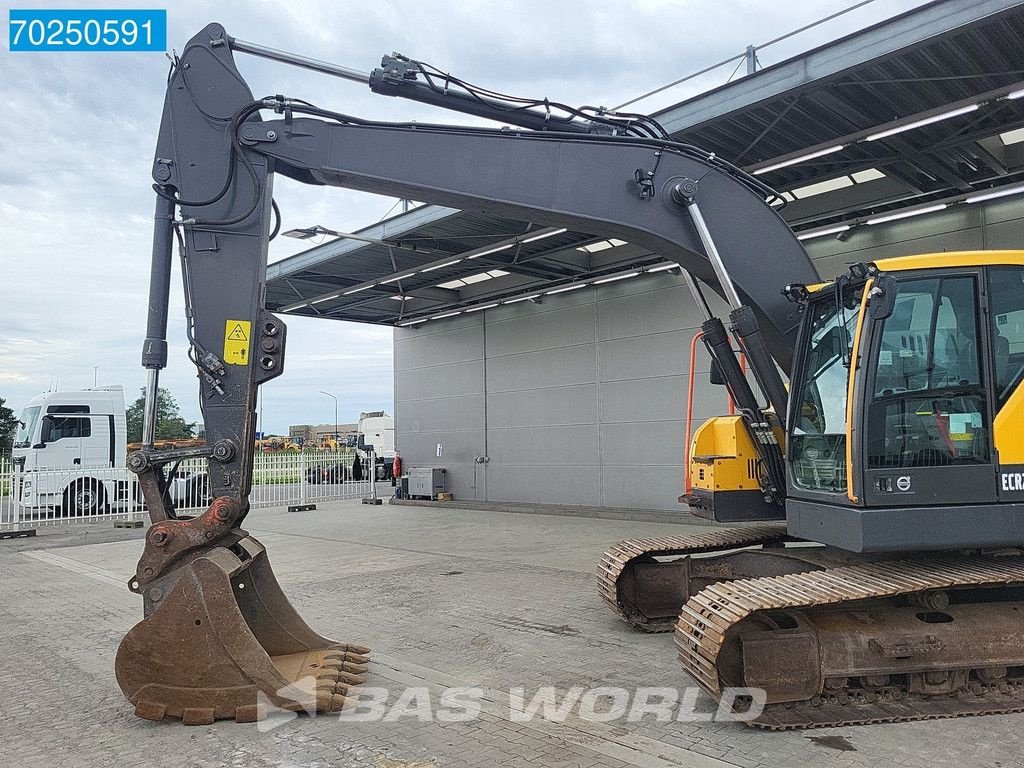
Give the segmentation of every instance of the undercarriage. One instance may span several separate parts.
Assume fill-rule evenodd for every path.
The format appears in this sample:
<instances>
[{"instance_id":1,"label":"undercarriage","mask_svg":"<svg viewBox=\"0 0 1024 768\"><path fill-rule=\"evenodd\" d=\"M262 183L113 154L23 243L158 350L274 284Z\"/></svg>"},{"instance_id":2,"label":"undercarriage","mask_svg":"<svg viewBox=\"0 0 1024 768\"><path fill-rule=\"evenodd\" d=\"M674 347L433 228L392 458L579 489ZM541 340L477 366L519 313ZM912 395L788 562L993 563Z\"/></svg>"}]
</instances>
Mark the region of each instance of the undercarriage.
<instances>
[{"instance_id":1,"label":"undercarriage","mask_svg":"<svg viewBox=\"0 0 1024 768\"><path fill-rule=\"evenodd\" d=\"M1024 711L1024 554L1019 550L912 555L863 555L787 539L783 526L754 526L663 539L622 542L606 552L598 569L599 592L618 615L633 627L652 632L675 630L675 644L682 667L707 693L719 700L728 689L759 689L735 698L738 711L755 703L762 710L747 723L769 729L820 727Z\"/></svg>"}]
</instances>

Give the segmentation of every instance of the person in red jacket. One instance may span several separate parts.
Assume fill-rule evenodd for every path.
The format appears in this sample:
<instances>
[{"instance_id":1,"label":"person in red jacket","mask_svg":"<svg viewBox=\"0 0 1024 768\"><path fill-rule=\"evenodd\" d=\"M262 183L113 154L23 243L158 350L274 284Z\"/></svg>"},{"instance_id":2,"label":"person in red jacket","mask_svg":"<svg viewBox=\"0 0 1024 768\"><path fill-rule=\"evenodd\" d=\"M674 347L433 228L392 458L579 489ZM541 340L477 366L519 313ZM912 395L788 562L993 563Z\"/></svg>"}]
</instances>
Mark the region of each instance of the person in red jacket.
<instances>
[{"instance_id":1,"label":"person in red jacket","mask_svg":"<svg viewBox=\"0 0 1024 768\"><path fill-rule=\"evenodd\" d=\"M398 452L396 451L393 461L392 468L392 486L396 486L401 475L402 469L402 461Z\"/></svg>"}]
</instances>

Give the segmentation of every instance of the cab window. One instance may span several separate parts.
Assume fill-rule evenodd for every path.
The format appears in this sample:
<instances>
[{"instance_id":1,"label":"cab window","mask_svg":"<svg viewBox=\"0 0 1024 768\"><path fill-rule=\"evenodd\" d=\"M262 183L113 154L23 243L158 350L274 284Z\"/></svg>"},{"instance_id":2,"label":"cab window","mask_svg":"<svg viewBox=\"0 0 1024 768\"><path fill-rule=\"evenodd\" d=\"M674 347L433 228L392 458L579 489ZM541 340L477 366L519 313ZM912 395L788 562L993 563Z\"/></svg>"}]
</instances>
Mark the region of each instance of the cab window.
<instances>
[{"instance_id":1,"label":"cab window","mask_svg":"<svg viewBox=\"0 0 1024 768\"><path fill-rule=\"evenodd\" d=\"M41 442L48 443L69 438L85 438L91 436L91 422L89 418L49 416L44 417L41 432Z\"/></svg>"},{"instance_id":2,"label":"cab window","mask_svg":"<svg viewBox=\"0 0 1024 768\"><path fill-rule=\"evenodd\" d=\"M994 361L995 390L998 406L1002 406L1024 378L1024 266L1007 266L989 268L989 292L992 323L990 328Z\"/></svg>"},{"instance_id":3,"label":"cab window","mask_svg":"<svg viewBox=\"0 0 1024 768\"><path fill-rule=\"evenodd\" d=\"M975 279L971 276L938 277L900 280L892 314L885 320L879 346L867 427L869 468L913 467L982 463L989 462L988 431L986 427L986 401L978 340L978 313Z\"/></svg>"}]
</instances>

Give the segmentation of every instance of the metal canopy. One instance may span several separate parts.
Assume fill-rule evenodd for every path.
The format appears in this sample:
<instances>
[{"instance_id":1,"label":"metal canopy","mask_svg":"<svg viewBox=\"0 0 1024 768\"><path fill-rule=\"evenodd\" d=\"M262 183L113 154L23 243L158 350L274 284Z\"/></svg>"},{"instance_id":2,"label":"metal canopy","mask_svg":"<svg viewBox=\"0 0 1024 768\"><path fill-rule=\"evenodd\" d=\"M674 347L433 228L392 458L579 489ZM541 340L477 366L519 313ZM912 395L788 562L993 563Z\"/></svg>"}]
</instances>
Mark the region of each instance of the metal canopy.
<instances>
[{"instance_id":1,"label":"metal canopy","mask_svg":"<svg viewBox=\"0 0 1024 768\"><path fill-rule=\"evenodd\" d=\"M1014 186L1024 180L1024 133L1000 137L1024 126L1024 68L1019 45L1024 36L1024 4L1019 0L942 1L930 4L690 99L657 115L675 139L708 149L758 175L790 199L781 215L799 232L809 235L838 226L857 226L873 217L961 200L981 191ZM379 324L410 324L423 320L650 271L662 272L671 265L637 246L599 239L586 233L545 230L529 223L435 206L423 206L359 231L359 235L400 245L396 248L350 240L330 241L268 267L267 306L273 311Z\"/></svg>"}]
</instances>

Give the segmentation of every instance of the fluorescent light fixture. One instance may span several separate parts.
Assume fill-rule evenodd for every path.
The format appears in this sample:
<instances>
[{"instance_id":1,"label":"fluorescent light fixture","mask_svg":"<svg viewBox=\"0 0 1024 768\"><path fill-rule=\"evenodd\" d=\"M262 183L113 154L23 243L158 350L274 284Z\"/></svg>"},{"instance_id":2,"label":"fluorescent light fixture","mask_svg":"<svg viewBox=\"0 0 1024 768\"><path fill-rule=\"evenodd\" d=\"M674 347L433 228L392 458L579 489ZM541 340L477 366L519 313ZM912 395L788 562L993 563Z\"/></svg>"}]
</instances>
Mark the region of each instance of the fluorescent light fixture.
<instances>
[{"instance_id":1,"label":"fluorescent light fixture","mask_svg":"<svg viewBox=\"0 0 1024 768\"><path fill-rule=\"evenodd\" d=\"M753 171L753 175L760 175L778 169L821 157L838 152L844 149L846 145L841 144L820 150L776 163L760 169Z\"/></svg>"},{"instance_id":2,"label":"fluorescent light fixture","mask_svg":"<svg viewBox=\"0 0 1024 768\"><path fill-rule=\"evenodd\" d=\"M470 260L474 259L513 248L517 244L514 242L488 249L466 256L466 259Z\"/></svg>"},{"instance_id":3,"label":"fluorescent light fixture","mask_svg":"<svg viewBox=\"0 0 1024 768\"><path fill-rule=\"evenodd\" d=\"M439 284L437 287L454 290L473 284L483 282L495 278L506 276L511 272L499 269L494 269L488 271L466 276Z\"/></svg>"},{"instance_id":4,"label":"fluorescent light fixture","mask_svg":"<svg viewBox=\"0 0 1024 768\"><path fill-rule=\"evenodd\" d=\"M399 323L398 325L402 327L414 326L415 325L427 322L427 318L422 318L424 319L420 319Z\"/></svg>"},{"instance_id":5,"label":"fluorescent light fixture","mask_svg":"<svg viewBox=\"0 0 1024 768\"><path fill-rule=\"evenodd\" d=\"M1004 145L1011 145L1024 141L1024 128L1021 128L1005 132L999 134L1000 139Z\"/></svg>"},{"instance_id":6,"label":"fluorescent light fixture","mask_svg":"<svg viewBox=\"0 0 1024 768\"><path fill-rule=\"evenodd\" d=\"M653 267L646 270L647 273L653 273L671 270L674 269L679 269L680 265L677 263L670 263L668 264L664 264Z\"/></svg>"},{"instance_id":7,"label":"fluorescent light fixture","mask_svg":"<svg viewBox=\"0 0 1024 768\"><path fill-rule=\"evenodd\" d=\"M346 295L345 296L360 292L369 289L375 286L369 284L368 285L364 285L342 292L342 295Z\"/></svg>"},{"instance_id":8,"label":"fluorescent light fixture","mask_svg":"<svg viewBox=\"0 0 1024 768\"><path fill-rule=\"evenodd\" d=\"M909 123L889 129L867 136L865 140L870 142L930 124L975 111L979 108L979 104L973 104Z\"/></svg>"},{"instance_id":9,"label":"fluorescent light fixture","mask_svg":"<svg viewBox=\"0 0 1024 768\"><path fill-rule=\"evenodd\" d=\"M310 301L309 304L310 306L332 300L336 299L340 296L339 292Z\"/></svg>"},{"instance_id":10,"label":"fluorescent light fixture","mask_svg":"<svg viewBox=\"0 0 1024 768\"><path fill-rule=\"evenodd\" d=\"M545 292L545 295L551 295L561 293L579 289L587 286L587 283L579 283L551 290Z\"/></svg>"},{"instance_id":11,"label":"fluorescent light fixture","mask_svg":"<svg viewBox=\"0 0 1024 768\"><path fill-rule=\"evenodd\" d=\"M822 194L846 187L853 186L854 182L849 176L840 176L840 177L796 188L791 191L793 196L797 199L802 199Z\"/></svg>"},{"instance_id":12,"label":"fluorescent light fixture","mask_svg":"<svg viewBox=\"0 0 1024 768\"><path fill-rule=\"evenodd\" d=\"M634 277L640 274L639 272L632 272L623 274L604 278L593 281L593 284L604 284Z\"/></svg>"},{"instance_id":13,"label":"fluorescent light fixture","mask_svg":"<svg viewBox=\"0 0 1024 768\"><path fill-rule=\"evenodd\" d=\"M484 305L471 308L464 310L467 313L471 313L493 308L499 306L499 303L491 303L493 304Z\"/></svg>"},{"instance_id":14,"label":"fluorescent light fixture","mask_svg":"<svg viewBox=\"0 0 1024 768\"><path fill-rule=\"evenodd\" d=\"M513 299L509 299L502 302L504 304L511 304L535 299L539 298L542 294L538 293L525 296L518 297Z\"/></svg>"},{"instance_id":15,"label":"fluorescent light fixture","mask_svg":"<svg viewBox=\"0 0 1024 768\"><path fill-rule=\"evenodd\" d=\"M916 216L943 210L947 207L947 204L943 203L914 210L900 212L870 219L865 222L869 225L873 225L887 222Z\"/></svg>"},{"instance_id":16,"label":"fluorescent light fixture","mask_svg":"<svg viewBox=\"0 0 1024 768\"><path fill-rule=\"evenodd\" d=\"M551 237L568 231L566 228L561 228L543 233L520 239L520 243L528 243Z\"/></svg>"},{"instance_id":17,"label":"fluorescent light fixture","mask_svg":"<svg viewBox=\"0 0 1024 768\"><path fill-rule=\"evenodd\" d=\"M1024 89L1018 89L1007 94L1005 98L1009 100L1015 100L1024 97Z\"/></svg>"},{"instance_id":18,"label":"fluorescent light fixture","mask_svg":"<svg viewBox=\"0 0 1024 768\"><path fill-rule=\"evenodd\" d=\"M604 250L621 246L626 244L626 241L624 241L612 238L613 239L604 240L578 247L576 250L589 253L599 252Z\"/></svg>"},{"instance_id":19,"label":"fluorescent light fixture","mask_svg":"<svg viewBox=\"0 0 1024 768\"><path fill-rule=\"evenodd\" d=\"M422 273L427 273L435 270L454 265L462 261L461 257L456 259L445 262L439 263L426 268L419 271Z\"/></svg>"},{"instance_id":20,"label":"fluorescent light fixture","mask_svg":"<svg viewBox=\"0 0 1024 768\"><path fill-rule=\"evenodd\" d=\"M417 273L413 272L414 273L410 273L387 278L379 281L379 284L388 284L396 282L413 277Z\"/></svg>"},{"instance_id":21,"label":"fluorescent light fixture","mask_svg":"<svg viewBox=\"0 0 1024 768\"><path fill-rule=\"evenodd\" d=\"M802 233L797 235L798 240L805 240L828 235L837 234L851 229L851 225L839 225L820 230Z\"/></svg>"},{"instance_id":22,"label":"fluorescent light fixture","mask_svg":"<svg viewBox=\"0 0 1024 768\"><path fill-rule=\"evenodd\" d=\"M1024 192L1024 183L1000 188L985 192L965 198L965 202L970 203L975 203L1006 196L1017 194Z\"/></svg>"},{"instance_id":23,"label":"fluorescent light fixture","mask_svg":"<svg viewBox=\"0 0 1024 768\"><path fill-rule=\"evenodd\" d=\"M885 178L885 174L874 167L860 171L851 174L853 181L859 184L883 178Z\"/></svg>"},{"instance_id":24,"label":"fluorescent light fixture","mask_svg":"<svg viewBox=\"0 0 1024 768\"><path fill-rule=\"evenodd\" d=\"M429 319L437 320L446 318L461 314L462 310L455 311L436 315L434 315Z\"/></svg>"}]
</instances>

